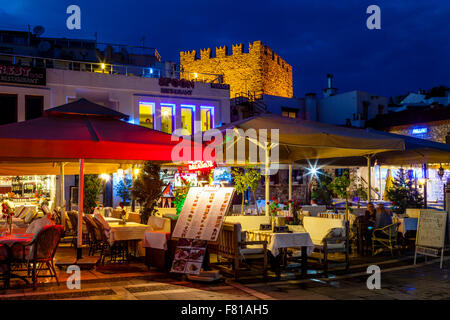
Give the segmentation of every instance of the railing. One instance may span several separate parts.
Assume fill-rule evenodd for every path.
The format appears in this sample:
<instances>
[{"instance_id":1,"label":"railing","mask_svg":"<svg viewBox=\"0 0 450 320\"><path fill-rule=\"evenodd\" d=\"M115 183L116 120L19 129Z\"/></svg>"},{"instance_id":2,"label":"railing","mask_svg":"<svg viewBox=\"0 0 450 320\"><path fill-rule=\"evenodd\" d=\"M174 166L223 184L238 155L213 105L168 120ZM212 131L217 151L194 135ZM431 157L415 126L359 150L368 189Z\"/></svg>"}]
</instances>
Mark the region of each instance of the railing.
<instances>
[{"instance_id":1,"label":"railing","mask_svg":"<svg viewBox=\"0 0 450 320\"><path fill-rule=\"evenodd\" d=\"M255 112L260 113L264 113L267 111L267 107L263 100L264 91L260 90L262 91L256 91L250 92L252 91L244 92L239 92L235 94L235 98L231 100L232 107L233 106L239 105L245 103L249 103L253 108Z\"/></svg>"},{"instance_id":2,"label":"railing","mask_svg":"<svg viewBox=\"0 0 450 320\"><path fill-rule=\"evenodd\" d=\"M50 58L19 55L0 53L0 62L6 62L19 65L33 67L56 69L99 73L117 75L133 76L147 78L155 78L168 77L180 79L185 79L199 82L218 83L223 83L223 76L219 74L198 73L185 71L168 71L165 75L160 68L152 67L146 67L127 65L110 64L97 62L81 61L58 59Z\"/></svg>"}]
</instances>

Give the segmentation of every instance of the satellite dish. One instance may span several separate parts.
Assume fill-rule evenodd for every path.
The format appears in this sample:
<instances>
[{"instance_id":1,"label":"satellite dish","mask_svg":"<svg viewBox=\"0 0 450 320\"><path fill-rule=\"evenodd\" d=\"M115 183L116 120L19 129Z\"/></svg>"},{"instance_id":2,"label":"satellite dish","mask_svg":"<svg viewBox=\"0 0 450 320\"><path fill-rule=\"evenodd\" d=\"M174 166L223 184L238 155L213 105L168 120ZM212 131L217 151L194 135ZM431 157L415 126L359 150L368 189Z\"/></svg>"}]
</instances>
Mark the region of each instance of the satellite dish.
<instances>
[{"instance_id":1,"label":"satellite dish","mask_svg":"<svg viewBox=\"0 0 450 320\"><path fill-rule=\"evenodd\" d=\"M45 28L43 26L37 25L39 26L35 26L33 29L33 33L37 36L40 36L41 35L45 32Z\"/></svg>"},{"instance_id":2,"label":"satellite dish","mask_svg":"<svg viewBox=\"0 0 450 320\"><path fill-rule=\"evenodd\" d=\"M51 46L49 42L47 41L41 41L38 46L38 51L41 52L46 52L50 50L51 48Z\"/></svg>"}]
</instances>

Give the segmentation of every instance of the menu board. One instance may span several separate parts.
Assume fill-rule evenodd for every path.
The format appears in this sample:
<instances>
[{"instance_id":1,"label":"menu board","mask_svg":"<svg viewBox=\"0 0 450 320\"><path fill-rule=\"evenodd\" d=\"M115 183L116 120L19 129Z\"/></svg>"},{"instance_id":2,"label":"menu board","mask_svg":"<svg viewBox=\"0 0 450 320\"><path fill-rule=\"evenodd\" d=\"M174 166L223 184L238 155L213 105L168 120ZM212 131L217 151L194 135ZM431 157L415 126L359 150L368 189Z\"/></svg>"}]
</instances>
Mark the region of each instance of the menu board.
<instances>
[{"instance_id":1,"label":"menu board","mask_svg":"<svg viewBox=\"0 0 450 320\"><path fill-rule=\"evenodd\" d=\"M175 253L174 259L172 265L171 272L180 273L199 275L201 270L201 268L205 255L206 250L207 242L203 240L197 240L187 239L181 238L183 239L179 239Z\"/></svg>"},{"instance_id":2,"label":"menu board","mask_svg":"<svg viewBox=\"0 0 450 320\"><path fill-rule=\"evenodd\" d=\"M181 238L203 240L212 241L216 241L223 223L224 218L230 206L234 192L234 188L230 187L210 186L204 187L194 187L190 188L176 225L173 234L173 238Z\"/></svg>"},{"instance_id":3,"label":"menu board","mask_svg":"<svg viewBox=\"0 0 450 320\"><path fill-rule=\"evenodd\" d=\"M445 235L447 224L447 213L442 211L432 210L420 210L417 231L416 245L425 247L434 248L443 248L445 241Z\"/></svg>"}]
</instances>

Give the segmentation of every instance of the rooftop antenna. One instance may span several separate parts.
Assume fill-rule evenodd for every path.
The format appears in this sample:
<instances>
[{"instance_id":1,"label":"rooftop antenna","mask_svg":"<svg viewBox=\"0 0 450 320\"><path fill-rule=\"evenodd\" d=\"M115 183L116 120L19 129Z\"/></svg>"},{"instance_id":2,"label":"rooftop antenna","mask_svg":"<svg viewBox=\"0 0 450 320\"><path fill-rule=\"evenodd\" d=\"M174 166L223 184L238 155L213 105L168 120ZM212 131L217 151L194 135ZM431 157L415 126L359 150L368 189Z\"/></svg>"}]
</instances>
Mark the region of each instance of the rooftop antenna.
<instances>
[{"instance_id":1,"label":"rooftop antenna","mask_svg":"<svg viewBox=\"0 0 450 320\"><path fill-rule=\"evenodd\" d=\"M45 31L45 28L43 26L39 25L37 27L36 25L33 29L33 33L37 36L38 36L42 35Z\"/></svg>"}]
</instances>

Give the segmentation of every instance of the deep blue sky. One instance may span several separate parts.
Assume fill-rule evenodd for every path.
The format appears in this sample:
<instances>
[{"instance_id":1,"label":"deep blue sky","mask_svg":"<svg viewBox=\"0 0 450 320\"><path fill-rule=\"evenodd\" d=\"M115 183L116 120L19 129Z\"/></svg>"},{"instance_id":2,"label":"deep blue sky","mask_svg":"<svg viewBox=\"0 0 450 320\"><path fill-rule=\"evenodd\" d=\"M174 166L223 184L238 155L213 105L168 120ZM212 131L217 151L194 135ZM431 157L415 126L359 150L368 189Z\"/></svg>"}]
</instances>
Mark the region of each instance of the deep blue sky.
<instances>
[{"instance_id":1,"label":"deep blue sky","mask_svg":"<svg viewBox=\"0 0 450 320\"><path fill-rule=\"evenodd\" d=\"M140 46L140 39L145 36L145 46L156 47L165 60L179 61L179 51L227 45L230 51L232 43L244 43L246 47L252 40L261 40L283 57L294 68L294 94L302 97L307 91L320 93L326 84L326 73L335 74L335 86L342 92L356 89L382 95L395 95L439 85L450 85L450 1L426 0L381 1L349 0L306 1L224 0L145 1L127 0L0 0L0 28L27 30L25 26L45 25L46 31L43 36L61 36L93 39L96 31L100 42L121 43ZM80 5L82 13L82 31L70 31L65 28L66 8L72 4ZM367 30L366 25L366 9L371 3L381 7L381 30Z\"/></svg>"}]
</instances>

